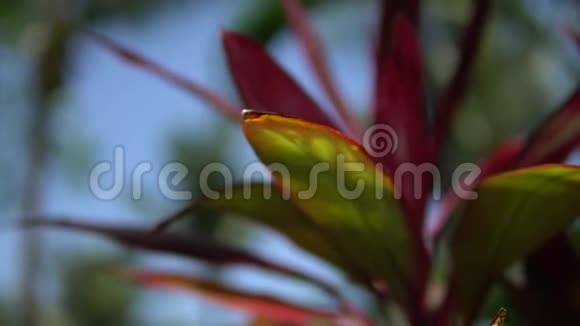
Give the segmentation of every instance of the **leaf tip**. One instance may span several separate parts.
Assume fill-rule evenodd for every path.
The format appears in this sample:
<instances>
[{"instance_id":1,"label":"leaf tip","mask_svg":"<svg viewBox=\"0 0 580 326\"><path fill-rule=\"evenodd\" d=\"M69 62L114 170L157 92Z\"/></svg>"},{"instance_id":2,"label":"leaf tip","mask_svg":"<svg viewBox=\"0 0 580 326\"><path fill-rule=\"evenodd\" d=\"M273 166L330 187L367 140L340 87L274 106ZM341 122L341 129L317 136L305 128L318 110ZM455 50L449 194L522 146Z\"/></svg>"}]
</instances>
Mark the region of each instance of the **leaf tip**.
<instances>
[{"instance_id":1,"label":"leaf tip","mask_svg":"<svg viewBox=\"0 0 580 326\"><path fill-rule=\"evenodd\" d=\"M242 111L242 118L245 122L245 120L250 120L258 118L263 115L263 113L253 110L249 109L245 109L243 110Z\"/></svg>"}]
</instances>

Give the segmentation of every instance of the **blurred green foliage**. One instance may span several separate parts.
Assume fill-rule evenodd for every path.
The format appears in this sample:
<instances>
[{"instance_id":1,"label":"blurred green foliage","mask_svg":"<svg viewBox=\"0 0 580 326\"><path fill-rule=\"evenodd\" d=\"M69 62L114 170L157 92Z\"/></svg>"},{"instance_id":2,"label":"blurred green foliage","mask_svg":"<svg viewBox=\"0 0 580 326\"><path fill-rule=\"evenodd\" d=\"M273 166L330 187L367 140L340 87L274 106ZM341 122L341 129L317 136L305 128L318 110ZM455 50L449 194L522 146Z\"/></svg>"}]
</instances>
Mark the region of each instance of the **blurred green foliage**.
<instances>
[{"instance_id":1,"label":"blurred green foliage","mask_svg":"<svg viewBox=\"0 0 580 326\"><path fill-rule=\"evenodd\" d=\"M263 43L267 43L277 32L285 26L286 20L280 1L264 0L252 0L237 20L234 25L237 30L245 34L250 35L257 40ZM327 0L305 0L301 2L308 9L329 1Z\"/></svg>"},{"instance_id":2,"label":"blurred green foliage","mask_svg":"<svg viewBox=\"0 0 580 326\"><path fill-rule=\"evenodd\" d=\"M186 189L181 190L190 190L194 198L201 197L200 180L202 169L212 163L224 161L223 153L225 148L216 144L214 140L218 140L227 141L228 135L228 128L216 126L215 131L211 137L212 141L197 138L193 135L184 133L175 135L172 142L172 155L178 163L179 161L188 168L189 173L184 183ZM200 210L195 217L186 219L187 227L187 231L197 234L215 235L222 222L221 214L207 210ZM224 180L222 176L216 173L209 175L207 181L211 189L219 189L224 187Z\"/></svg>"},{"instance_id":3,"label":"blurred green foliage","mask_svg":"<svg viewBox=\"0 0 580 326\"><path fill-rule=\"evenodd\" d=\"M3 300L1 300L0 303L0 325L13 325L14 323L14 317L12 313L11 312L12 310L9 304Z\"/></svg>"},{"instance_id":4,"label":"blurred green foliage","mask_svg":"<svg viewBox=\"0 0 580 326\"><path fill-rule=\"evenodd\" d=\"M121 264L122 259L116 259L107 257L101 258L94 256L83 256L75 259L68 265L62 277L62 281L64 285L63 302L64 308L69 314L75 325L82 326L121 326L130 324L130 312L134 294L129 284L124 280L115 277L107 268Z\"/></svg>"}]
</instances>

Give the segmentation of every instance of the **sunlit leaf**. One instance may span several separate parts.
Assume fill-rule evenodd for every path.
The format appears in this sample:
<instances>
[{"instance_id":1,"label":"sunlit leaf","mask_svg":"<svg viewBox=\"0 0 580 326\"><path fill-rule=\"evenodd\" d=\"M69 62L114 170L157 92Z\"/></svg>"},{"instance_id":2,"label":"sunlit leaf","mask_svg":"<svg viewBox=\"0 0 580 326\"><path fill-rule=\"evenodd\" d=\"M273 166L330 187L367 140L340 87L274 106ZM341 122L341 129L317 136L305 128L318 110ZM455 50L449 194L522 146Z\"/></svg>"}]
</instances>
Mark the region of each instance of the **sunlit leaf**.
<instances>
[{"instance_id":1,"label":"sunlit leaf","mask_svg":"<svg viewBox=\"0 0 580 326\"><path fill-rule=\"evenodd\" d=\"M239 93L248 109L285 114L329 126L334 126L334 122L330 119L303 89L278 65L261 45L250 38L236 32L224 32L223 37L223 44L227 56L229 69L238 89Z\"/></svg>"},{"instance_id":2,"label":"sunlit leaf","mask_svg":"<svg viewBox=\"0 0 580 326\"><path fill-rule=\"evenodd\" d=\"M272 320L299 324L302 325L310 321L320 319L324 320L338 318L338 314L334 312L314 309L291 304L269 296L241 292L233 289L229 288L201 279L190 276L160 272L148 271L122 270L120 274L136 281L153 286L178 289L190 291L200 295L205 298L233 309L239 310L259 316L265 317Z\"/></svg>"},{"instance_id":3,"label":"sunlit leaf","mask_svg":"<svg viewBox=\"0 0 580 326\"><path fill-rule=\"evenodd\" d=\"M288 189L293 202L298 206L327 234L331 237L334 243L356 268L366 274L368 280L385 281L396 298L410 304L411 296L420 290L421 269L416 268L414 257L418 257L417 250L413 247L410 233L404 216L393 194L391 182L365 153L363 149L333 129L301 120L272 114L245 112L243 123L244 133L260 159L273 170L273 164L278 163L278 173L273 174L284 189ZM279 173L282 169L287 169L287 173Z\"/></svg>"},{"instance_id":4,"label":"sunlit leaf","mask_svg":"<svg viewBox=\"0 0 580 326\"><path fill-rule=\"evenodd\" d=\"M580 168L575 166L557 165L545 165L496 175L483 181L478 189L479 198L468 205L454 232L451 248L454 266L454 277L453 286L457 293L457 300L469 320L476 312L476 306L484 298L489 283L515 261L529 254L552 236L573 222L580 213L580 201L577 196L580 189Z\"/></svg>"}]
</instances>

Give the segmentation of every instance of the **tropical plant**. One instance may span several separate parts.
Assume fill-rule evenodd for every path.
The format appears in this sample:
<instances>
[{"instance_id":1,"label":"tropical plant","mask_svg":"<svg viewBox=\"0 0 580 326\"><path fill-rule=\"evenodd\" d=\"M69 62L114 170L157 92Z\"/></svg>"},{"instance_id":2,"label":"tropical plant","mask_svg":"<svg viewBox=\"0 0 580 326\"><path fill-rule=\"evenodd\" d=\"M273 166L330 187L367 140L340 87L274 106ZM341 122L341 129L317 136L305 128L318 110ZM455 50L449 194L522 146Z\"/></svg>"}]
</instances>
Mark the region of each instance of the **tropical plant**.
<instances>
[{"instance_id":1,"label":"tropical plant","mask_svg":"<svg viewBox=\"0 0 580 326\"><path fill-rule=\"evenodd\" d=\"M372 120L374 125L365 133L334 84L321 48L298 0L283 0L285 12L300 41L310 65L335 110L330 115L308 96L256 41L235 32L223 33L223 44L233 79L248 112L204 87L162 67L100 34L91 36L131 64L151 72L202 99L242 127L246 138L261 161L272 170L272 184L254 182L225 187L217 198L203 197L158 224L154 230L114 227L63 220L33 219L31 225L47 225L97 233L129 246L170 253L202 260L217 266L248 265L276 272L317 286L338 303L333 310L296 305L270 297L248 293L192 276L145 270L122 270L121 274L144 283L192 290L233 308L249 311L266 319L297 324L347 322L366 324L380 323L380 313L366 313L340 290L317 278L201 236L190 237L164 232L172 223L202 208L239 215L284 235L297 246L340 269L352 283L368 291L379 305L396 304L411 325L435 325L470 324L476 319L494 283L507 288L516 308L531 325L547 321L570 325L579 323L578 289L568 285L579 283L578 260L565 232L580 213L580 201L575 197L580 188L580 167L561 164L580 142L580 88L525 140L507 140L478 165L481 173L458 179L464 190L474 191L478 196L468 199L452 189L446 193L431 223L427 224L428 200L436 192L437 180L430 173L398 175L400 167L434 167L446 142L452 120L464 98L491 8L489 0L475 0L471 17L465 28L458 65L447 87L437 97L433 122L427 118L421 53L417 35L420 1L384 1L375 54L376 78ZM518 261L524 261L525 282L516 282L503 272ZM324 171L317 171L317 190L307 196L314 166L325 166ZM446 271L443 282L432 275L441 264ZM392 132L391 139L377 138L376 130ZM429 299L436 290L445 292L440 300ZM493 323L502 324L506 312L502 310ZM560 270L568 271L555 281ZM348 163L358 167L344 169ZM360 189L355 196L347 196Z\"/></svg>"}]
</instances>

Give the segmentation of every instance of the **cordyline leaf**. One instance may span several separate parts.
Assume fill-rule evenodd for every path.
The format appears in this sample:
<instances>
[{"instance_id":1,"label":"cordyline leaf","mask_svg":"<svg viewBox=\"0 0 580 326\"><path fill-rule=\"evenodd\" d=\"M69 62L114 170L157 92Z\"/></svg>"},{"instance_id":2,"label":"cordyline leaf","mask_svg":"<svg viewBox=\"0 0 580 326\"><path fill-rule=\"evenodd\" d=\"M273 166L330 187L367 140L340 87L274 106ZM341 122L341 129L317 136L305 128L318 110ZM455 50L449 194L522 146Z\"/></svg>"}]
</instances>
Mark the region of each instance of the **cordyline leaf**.
<instances>
[{"instance_id":1,"label":"cordyline leaf","mask_svg":"<svg viewBox=\"0 0 580 326\"><path fill-rule=\"evenodd\" d=\"M262 259L243 250L220 244L210 239L198 236L194 237L187 237L179 235L153 233L149 230L144 230L133 228L113 227L90 223L51 219L27 219L26 226L49 226L93 233L107 237L124 245L154 251L168 253L201 260L216 265L225 265L236 264L252 266L268 270L306 281L319 287L336 298L340 295L334 288L319 280L295 270Z\"/></svg>"},{"instance_id":2,"label":"cordyline leaf","mask_svg":"<svg viewBox=\"0 0 580 326\"><path fill-rule=\"evenodd\" d=\"M202 99L215 108L227 117L234 121L238 121L241 109L236 105L205 87L187 78L167 69L133 50L125 47L104 35L87 30L87 34L106 48L123 60L128 63L143 70L148 72L169 83L188 92L194 96Z\"/></svg>"},{"instance_id":3,"label":"cordyline leaf","mask_svg":"<svg viewBox=\"0 0 580 326\"><path fill-rule=\"evenodd\" d=\"M300 1L294 0L283 0L282 2L285 13L304 49L308 61L320 85L342 118L351 134L358 137L360 133L357 121L353 116L337 88L332 77L321 45L310 25L304 9Z\"/></svg>"},{"instance_id":4,"label":"cordyline leaf","mask_svg":"<svg viewBox=\"0 0 580 326\"><path fill-rule=\"evenodd\" d=\"M301 120L277 115L245 111L242 125L244 133L260 159L272 170L272 163L280 163L288 172L273 174L283 188L289 190L292 201L303 211L327 234L347 257L356 264L357 269L367 272L367 279L386 283L393 296L408 307L415 294L423 289L421 282L425 268L417 268L419 261L405 217L393 195L392 184L366 155L363 149L333 129Z\"/></svg>"},{"instance_id":5,"label":"cordyline leaf","mask_svg":"<svg viewBox=\"0 0 580 326\"><path fill-rule=\"evenodd\" d=\"M255 41L241 34L232 32L224 32L223 37L223 44L226 53L230 71L239 92L247 108L260 111L278 113L298 117L310 121L328 126L335 126L334 122L321 109L283 69L276 63L262 46Z\"/></svg>"},{"instance_id":6,"label":"cordyline leaf","mask_svg":"<svg viewBox=\"0 0 580 326\"><path fill-rule=\"evenodd\" d=\"M318 310L299 306L284 302L278 299L267 296L240 292L211 282L190 276L160 272L150 271L122 270L120 274L133 280L152 286L181 289L193 292L198 294L205 298L228 307L246 312L273 320L303 325L308 322L319 319L326 320L339 318L339 314L329 311Z\"/></svg>"},{"instance_id":7,"label":"cordyline leaf","mask_svg":"<svg viewBox=\"0 0 580 326\"><path fill-rule=\"evenodd\" d=\"M450 125L455 113L466 95L470 79L471 79L475 62L480 49L485 28L492 10L492 0L473 0L473 6L470 20L463 32L459 50L460 54L459 61L449 83L441 95L436 107L435 130L435 142L436 150L440 149L446 138L450 129Z\"/></svg>"},{"instance_id":8,"label":"cordyline leaf","mask_svg":"<svg viewBox=\"0 0 580 326\"><path fill-rule=\"evenodd\" d=\"M381 158L388 170L392 173L404 164L410 163L417 165L430 162L431 148L426 125L426 118L423 106L422 63L417 36L411 23L404 16L400 15L395 18L392 26L391 43L379 67L375 100L374 120L377 134L381 131L380 125L387 125L395 131L396 142L393 153L388 153ZM415 199L415 178L403 178L403 184L397 185L402 189L404 202L411 219L415 231L419 234L422 226L424 204L430 189L429 173L424 173L421 184L422 192L420 199Z\"/></svg>"},{"instance_id":9,"label":"cordyline leaf","mask_svg":"<svg viewBox=\"0 0 580 326\"><path fill-rule=\"evenodd\" d=\"M514 166L519 167L525 167L547 163L558 163L564 160L568 155L572 151L580 144L580 87L574 93L537 131L532 136L527 143L525 147L514 162Z\"/></svg>"},{"instance_id":10,"label":"cordyline leaf","mask_svg":"<svg viewBox=\"0 0 580 326\"><path fill-rule=\"evenodd\" d=\"M483 160L477 165L481 168L481 173L476 181L470 184L468 188L464 185L463 190L472 190L476 189L480 182L484 179L497 173L504 172L521 151L524 145L521 139L514 139L500 144L497 148L492 151L490 155ZM428 239L433 239L435 243L439 240L450 218L457 208L463 204L465 200L459 197L455 191L449 191L445 196L441 204L427 230Z\"/></svg>"},{"instance_id":11,"label":"cordyline leaf","mask_svg":"<svg viewBox=\"0 0 580 326\"><path fill-rule=\"evenodd\" d=\"M545 165L496 175L486 179L481 183L478 192L479 198L469 204L453 235L451 246L454 268L454 278L452 286L457 296L457 302L466 314L467 323L475 315L477 306L485 296L487 288L491 281L516 260L529 254L547 240L573 222L580 213L580 202L577 197L580 187L580 168L576 166L558 165Z\"/></svg>"},{"instance_id":12,"label":"cordyline leaf","mask_svg":"<svg viewBox=\"0 0 580 326\"><path fill-rule=\"evenodd\" d=\"M395 19L398 15L401 15L411 22L416 29L418 28L420 15L420 4L421 0L383 0L381 3L381 18L379 24L379 28L377 50L377 63L380 63L385 56L385 52L389 47L392 34L391 28Z\"/></svg>"},{"instance_id":13,"label":"cordyline leaf","mask_svg":"<svg viewBox=\"0 0 580 326\"><path fill-rule=\"evenodd\" d=\"M275 184L245 183L244 184L234 185L231 189L222 191L217 199L202 197L173 216L161 222L157 227L156 231L162 231L174 222L182 218L187 217L192 213L200 209L209 209L225 213L231 213L242 216L249 220L266 226L286 236L297 245L303 249L347 271L349 267L344 261L340 254L326 239L324 233L318 230L316 225L297 207L291 202L283 197L283 193ZM227 193L232 196L227 199L226 194Z\"/></svg>"}]
</instances>

